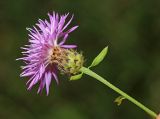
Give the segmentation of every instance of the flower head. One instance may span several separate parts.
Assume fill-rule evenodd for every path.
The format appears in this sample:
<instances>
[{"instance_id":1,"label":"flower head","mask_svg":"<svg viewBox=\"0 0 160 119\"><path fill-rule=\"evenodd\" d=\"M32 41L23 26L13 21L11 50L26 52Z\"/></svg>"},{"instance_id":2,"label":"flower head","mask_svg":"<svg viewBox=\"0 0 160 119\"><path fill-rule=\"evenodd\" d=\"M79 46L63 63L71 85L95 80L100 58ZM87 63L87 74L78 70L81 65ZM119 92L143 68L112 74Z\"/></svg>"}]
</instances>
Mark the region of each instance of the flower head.
<instances>
[{"instance_id":1,"label":"flower head","mask_svg":"<svg viewBox=\"0 0 160 119\"><path fill-rule=\"evenodd\" d=\"M57 69L62 69L65 67L60 65L64 64L64 62L63 58L65 57L67 61L68 60L65 56L69 56L68 53L73 51L72 50L68 50L76 47L76 45L66 45L65 42L68 38L68 34L75 30L78 26L75 26L66 31L66 29L71 22L73 18L73 15L70 19L66 24L66 20L69 14L62 15L58 15L58 14L53 12L53 14L48 14L49 18L49 21L39 19L37 24L31 28L26 28L29 32L29 45L24 45L26 46L21 48L26 51L22 52L23 56L23 57L18 59L18 60L22 60L25 62L25 66L21 66L23 71L20 76L23 77L29 77L29 79L27 83L29 91L35 84L39 83L39 87L37 93L39 93L44 89L42 88L46 88L46 92L48 96L49 93L49 89L51 82L52 78L53 79L58 83L57 73ZM76 57L76 52L75 55Z\"/></svg>"}]
</instances>

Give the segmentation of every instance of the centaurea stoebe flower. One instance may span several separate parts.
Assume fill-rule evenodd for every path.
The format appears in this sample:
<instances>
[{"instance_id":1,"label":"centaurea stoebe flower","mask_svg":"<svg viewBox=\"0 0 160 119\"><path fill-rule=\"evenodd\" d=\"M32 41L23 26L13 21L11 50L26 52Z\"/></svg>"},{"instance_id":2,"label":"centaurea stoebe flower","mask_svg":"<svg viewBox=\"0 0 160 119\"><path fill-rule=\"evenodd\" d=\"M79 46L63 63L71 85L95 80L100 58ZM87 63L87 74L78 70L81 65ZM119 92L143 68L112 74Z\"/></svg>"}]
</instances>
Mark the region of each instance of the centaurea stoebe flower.
<instances>
[{"instance_id":1,"label":"centaurea stoebe flower","mask_svg":"<svg viewBox=\"0 0 160 119\"><path fill-rule=\"evenodd\" d=\"M25 66L21 66L23 71L20 76L23 77L29 77L29 79L27 83L29 91L35 84L39 83L39 87L37 93L41 92L44 87L46 87L47 96L49 93L49 89L51 82L52 78L53 79L58 83L57 73L57 69L60 69L64 71L62 72L69 72L74 74L76 72L72 71L69 71L73 68L62 66L67 64L72 61L71 60L67 58L70 57L70 54L76 54L73 56L77 57L77 55L81 59L83 59L81 54L76 53L76 51L68 50L76 47L76 45L66 45L65 42L68 38L68 34L75 30L78 26L75 26L66 31L66 29L71 22L73 18L73 15L70 19L66 24L66 20L69 14L61 15L59 15L53 12L53 14L48 14L49 18L49 21L39 19L38 23L32 28L26 28L29 32L29 45L24 45L26 46L21 48L26 51L22 52L23 56L23 57L18 59L22 60L25 62ZM75 67L81 66L83 64L82 63ZM69 53L72 52L74 53Z\"/></svg>"},{"instance_id":2,"label":"centaurea stoebe flower","mask_svg":"<svg viewBox=\"0 0 160 119\"><path fill-rule=\"evenodd\" d=\"M19 61L19 59L24 61L26 65L22 67L23 71L20 76L23 77L28 77L30 78L27 83L29 91L35 84L40 83L39 88L37 93L41 92L45 86L46 88L47 96L49 93L49 89L51 82L52 79L55 79L58 84L57 72L57 68L58 69L63 73L71 75L70 80L77 80L81 78L83 74L86 74L96 79L110 88L116 92L121 95L114 101L119 105L123 102L122 101L126 99L132 102L151 116L155 118L159 118L159 116L154 112L124 92L115 86L99 75L94 72L90 69L96 66L103 60L106 55L108 51L108 47L104 48L99 54L93 61L90 66L86 68L86 67L83 66L84 59L82 55L82 53L79 53L72 49L76 47L75 45L66 45L64 44L67 38L69 33L73 31L78 27L76 26L75 26L68 30L65 30L70 23L71 23L73 16L72 16L70 20L65 24L65 21L68 15L68 14L60 16L57 14L53 13L52 15L48 13L50 21L44 20L39 20L39 22L35 25L37 26L32 28L28 28L26 29L30 32L29 35L29 40L30 44L25 46L21 48L25 50L23 53L24 57L18 59Z\"/></svg>"}]
</instances>

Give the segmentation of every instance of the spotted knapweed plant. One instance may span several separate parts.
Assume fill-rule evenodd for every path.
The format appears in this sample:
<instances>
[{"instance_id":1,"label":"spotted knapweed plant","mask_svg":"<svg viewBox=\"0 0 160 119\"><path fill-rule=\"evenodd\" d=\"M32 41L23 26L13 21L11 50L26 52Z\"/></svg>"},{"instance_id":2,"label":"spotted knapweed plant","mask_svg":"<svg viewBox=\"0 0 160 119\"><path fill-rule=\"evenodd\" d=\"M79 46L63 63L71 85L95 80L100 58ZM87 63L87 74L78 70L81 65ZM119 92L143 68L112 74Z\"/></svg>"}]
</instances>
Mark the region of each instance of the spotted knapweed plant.
<instances>
[{"instance_id":1,"label":"spotted knapweed plant","mask_svg":"<svg viewBox=\"0 0 160 119\"><path fill-rule=\"evenodd\" d=\"M157 117L157 114L136 100L115 86L113 85L105 79L94 72L89 68L91 68L97 66L105 57L107 53L108 49L108 47L104 48L100 53L93 61L90 66L86 67L83 66L84 60L83 54L78 52L73 48L76 48L76 45L69 45L65 44L66 41L70 33L75 30L78 26L70 27L72 28L67 28L71 22L73 18L73 16L66 22L68 18L69 14L61 15L57 13L53 12L52 14L48 14L49 18L49 20L43 20L39 19L37 24L31 28L26 28L29 32L29 44L22 47L23 53L22 51L23 57L16 60L21 60L23 61L25 65L21 67L23 71L20 75L22 77L28 77L29 79L26 84L28 85L28 90L31 90L34 85L39 84L39 87L37 93L41 93L44 88L46 89L46 93L48 96L50 85L52 80L55 80L58 84L58 80L57 73L59 70L62 74L66 74L70 76L70 80L77 80L81 78L83 74L86 74L96 79L110 88L116 92L120 95L115 101L119 106L125 98L126 99L132 102L151 116L155 118Z\"/></svg>"}]
</instances>

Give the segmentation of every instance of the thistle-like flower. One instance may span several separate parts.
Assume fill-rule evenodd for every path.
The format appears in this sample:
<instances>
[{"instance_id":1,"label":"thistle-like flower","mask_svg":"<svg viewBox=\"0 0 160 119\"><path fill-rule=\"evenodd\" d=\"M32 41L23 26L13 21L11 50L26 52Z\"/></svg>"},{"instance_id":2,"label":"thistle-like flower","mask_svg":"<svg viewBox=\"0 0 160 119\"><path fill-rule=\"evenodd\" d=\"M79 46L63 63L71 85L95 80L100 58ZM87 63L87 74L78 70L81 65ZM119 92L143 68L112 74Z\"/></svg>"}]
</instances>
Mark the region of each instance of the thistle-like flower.
<instances>
[{"instance_id":1,"label":"thistle-like flower","mask_svg":"<svg viewBox=\"0 0 160 119\"><path fill-rule=\"evenodd\" d=\"M58 83L57 73L57 69L61 70L61 72L69 74L76 74L83 64L83 57L81 53L79 53L71 49L76 47L76 45L66 45L65 42L68 38L68 34L75 30L78 26L75 26L66 31L66 29L71 22L73 18L73 15L70 19L66 24L66 20L69 14L61 15L59 15L53 12L53 14L48 14L49 18L49 21L39 19L38 23L31 29L32 28L26 28L29 32L29 45L24 45L26 46L21 48L26 51L22 52L23 56L23 57L18 59L18 60L22 60L25 62L25 66L21 66L23 71L20 76L23 77L29 77L29 79L26 84L28 85L28 90L30 90L35 84L39 83L39 87L37 93L43 92L42 91L45 86L47 95L49 94L49 89L51 82L52 78L53 79Z\"/></svg>"}]
</instances>

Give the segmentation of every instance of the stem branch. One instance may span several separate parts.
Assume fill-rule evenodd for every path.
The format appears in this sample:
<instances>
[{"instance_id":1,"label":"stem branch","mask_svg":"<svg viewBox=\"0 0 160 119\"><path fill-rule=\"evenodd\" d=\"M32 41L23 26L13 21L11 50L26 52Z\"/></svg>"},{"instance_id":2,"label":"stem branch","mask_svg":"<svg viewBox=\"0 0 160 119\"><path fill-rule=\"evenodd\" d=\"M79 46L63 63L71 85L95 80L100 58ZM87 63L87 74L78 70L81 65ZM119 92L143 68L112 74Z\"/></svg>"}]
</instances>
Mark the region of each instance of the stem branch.
<instances>
[{"instance_id":1,"label":"stem branch","mask_svg":"<svg viewBox=\"0 0 160 119\"><path fill-rule=\"evenodd\" d=\"M97 74L89 69L84 67L83 67L79 70L82 72L96 79L104 84L113 90L127 99L136 105L147 113L151 116L155 118L157 117L157 114L142 104L127 94L118 88L116 87L112 84L106 80L102 77Z\"/></svg>"}]
</instances>

